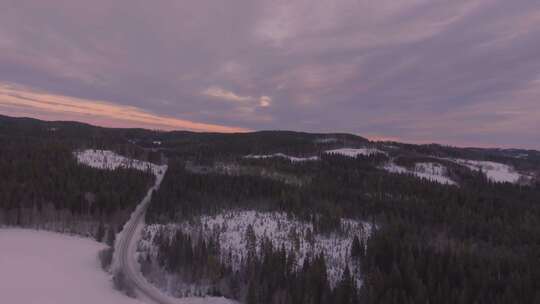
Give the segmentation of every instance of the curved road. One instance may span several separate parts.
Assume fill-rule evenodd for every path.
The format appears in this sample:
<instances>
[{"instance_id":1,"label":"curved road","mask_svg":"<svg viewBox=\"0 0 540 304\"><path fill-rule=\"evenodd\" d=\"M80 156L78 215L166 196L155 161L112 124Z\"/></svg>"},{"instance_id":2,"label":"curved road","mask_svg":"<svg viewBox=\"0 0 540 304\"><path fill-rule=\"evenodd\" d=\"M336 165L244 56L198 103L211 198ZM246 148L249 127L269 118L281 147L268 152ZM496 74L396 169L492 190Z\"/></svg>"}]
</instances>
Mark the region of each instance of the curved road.
<instances>
[{"instance_id":1,"label":"curved road","mask_svg":"<svg viewBox=\"0 0 540 304\"><path fill-rule=\"evenodd\" d=\"M140 271L139 264L135 258L137 244L144 226L145 213L150 202L153 191L158 189L167 170L167 166L161 166L160 170L156 170L156 180L154 185L148 191L146 195L131 216L129 220L124 227L116 242L113 260L113 271L121 271L124 273L127 283L132 285L137 298L148 304L202 304L206 303L221 304L231 304L236 302L221 298L210 297L200 298L184 298L180 299L171 297L165 294L146 280Z\"/></svg>"},{"instance_id":2,"label":"curved road","mask_svg":"<svg viewBox=\"0 0 540 304\"><path fill-rule=\"evenodd\" d=\"M148 191L146 195L131 216L130 220L126 223L118 240L115 246L115 271L122 271L126 278L128 284L131 284L137 297L147 303L158 304L177 304L178 300L171 298L164 294L145 279L140 271L138 263L135 258L136 247L142 230L144 226L144 221L145 213L150 202L153 191L158 189L168 167L163 165L161 172L157 172L155 184Z\"/></svg>"}]
</instances>

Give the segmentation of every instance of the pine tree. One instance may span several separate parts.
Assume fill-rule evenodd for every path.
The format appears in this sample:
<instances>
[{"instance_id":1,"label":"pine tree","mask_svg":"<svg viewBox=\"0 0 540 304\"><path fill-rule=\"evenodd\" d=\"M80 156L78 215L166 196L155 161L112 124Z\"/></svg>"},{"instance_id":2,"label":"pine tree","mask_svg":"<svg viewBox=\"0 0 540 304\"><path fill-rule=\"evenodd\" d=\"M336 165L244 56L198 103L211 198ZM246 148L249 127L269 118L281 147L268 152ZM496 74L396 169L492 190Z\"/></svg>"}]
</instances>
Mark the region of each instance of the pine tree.
<instances>
[{"instance_id":1,"label":"pine tree","mask_svg":"<svg viewBox=\"0 0 540 304\"><path fill-rule=\"evenodd\" d=\"M108 227L110 228L107 231L106 244L110 246L110 247L114 247L116 235L114 229L112 227Z\"/></svg>"},{"instance_id":2,"label":"pine tree","mask_svg":"<svg viewBox=\"0 0 540 304\"><path fill-rule=\"evenodd\" d=\"M352 243L351 250L351 255L353 258L357 258L361 257L363 250L363 249L360 243L359 238L355 235Z\"/></svg>"},{"instance_id":3,"label":"pine tree","mask_svg":"<svg viewBox=\"0 0 540 304\"><path fill-rule=\"evenodd\" d=\"M250 282L248 288L246 300L246 304L259 304L258 298L257 295L257 290L254 283L252 282Z\"/></svg>"},{"instance_id":4,"label":"pine tree","mask_svg":"<svg viewBox=\"0 0 540 304\"><path fill-rule=\"evenodd\" d=\"M257 242L256 235L253 228L251 224L247 227L245 234L246 249L248 253L248 257L253 259L256 255L256 246Z\"/></svg>"},{"instance_id":5,"label":"pine tree","mask_svg":"<svg viewBox=\"0 0 540 304\"><path fill-rule=\"evenodd\" d=\"M100 223L95 234L95 238L97 242L102 242L105 234L105 229L103 223L104 222L100 222Z\"/></svg>"}]
</instances>

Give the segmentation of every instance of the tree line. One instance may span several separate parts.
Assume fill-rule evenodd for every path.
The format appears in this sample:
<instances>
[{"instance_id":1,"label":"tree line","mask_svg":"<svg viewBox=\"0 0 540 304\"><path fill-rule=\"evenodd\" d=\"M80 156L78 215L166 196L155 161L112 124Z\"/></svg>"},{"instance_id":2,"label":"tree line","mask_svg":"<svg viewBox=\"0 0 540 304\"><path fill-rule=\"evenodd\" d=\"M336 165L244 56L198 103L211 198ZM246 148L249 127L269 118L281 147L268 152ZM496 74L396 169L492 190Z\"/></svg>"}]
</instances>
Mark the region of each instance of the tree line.
<instances>
[{"instance_id":1,"label":"tree line","mask_svg":"<svg viewBox=\"0 0 540 304\"><path fill-rule=\"evenodd\" d=\"M20 226L82 234L102 239L100 235L108 230L116 231L120 229L153 181L153 176L148 173L130 169L120 169L112 171L100 170L78 164L72 153L72 148L61 141L2 137L0 141L0 209L0 225Z\"/></svg>"},{"instance_id":2,"label":"tree line","mask_svg":"<svg viewBox=\"0 0 540 304\"><path fill-rule=\"evenodd\" d=\"M491 183L484 175L465 170L449 168L460 180L460 187L443 185L409 176L390 174L377 168L383 160L377 157L360 157L353 159L346 157L324 155L319 162L300 164L268 159L260 163L270 168L286 167L289 172L310 176L310 182L299 187L258 176L231 176L211 173L197 174L186 171L181 161L173 161L160 189L154 196L147 215L147 221L162 223L178 221L202 214L210 214L232 208L245 208L259 210L276 210L290 213L312 222L321 234L336 230L341 217L351 217L374 222L377 228L368 242L367 252L357 257L362 266L362 286L349 300L365 303L538 303L540 299L540 188L538 183L528 186ZM285 298L292 297L293 290L264 289L256 297L259 302L274 299L272 303L281 303L278 294L286 293Z\"/></svg>"}]
</instances>

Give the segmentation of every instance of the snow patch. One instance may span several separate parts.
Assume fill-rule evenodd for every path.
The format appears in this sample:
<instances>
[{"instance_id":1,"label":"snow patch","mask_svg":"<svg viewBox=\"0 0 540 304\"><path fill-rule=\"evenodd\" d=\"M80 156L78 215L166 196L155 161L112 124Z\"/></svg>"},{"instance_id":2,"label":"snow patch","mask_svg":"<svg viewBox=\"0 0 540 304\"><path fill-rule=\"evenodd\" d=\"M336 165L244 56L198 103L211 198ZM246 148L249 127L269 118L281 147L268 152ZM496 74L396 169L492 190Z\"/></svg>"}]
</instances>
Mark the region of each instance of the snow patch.
<instances>
[{"instance_id":1,"label":"snow patch","mask_svg":"<svg viewBox=\"0 0 540 304\"><path fill-rule=\"evenodd\" d=\"M437 163L428 162L420 163L416 163L414 168L412 170L398 165L392 162L390 162L381 168L391 173L400 174L410 174L420 178L426 179L432 181L442 184L449 185L456 185L456 183L447 176L447 169L444 165Z\"/></svg>"},{"instance_id":2,"label":"snow patch","mask_svg":"<svg viewBox=\"0 0 540 304\"><path fill-rule=\"evenodd\" d=\"M334 143L338 141L338 139L333 137L325 137L321 138L317 138L313 141L316 143L326 144L327 143Z\"/></svg>"},{"instance_id":3,"label":"snow patch","mask_svg":"<svg viewBox=\"0 0 540 304\"><path fill-rule=\"evenodd\" d=\"M383 151L373 148L339 148L341 149L337 149L325 151L326 154L334 154L352 157L356 157L360 155L365 156L369 156L377 154L382 154L387 155L387 153Z\"/></svg>"},{"instance_id":4,"label":"snow patch","mask_svg":"<svg viewBox=\"0 0 540 304\"><path fill-rule=\"evenodd\" d=\"M98 169L113 170L120 168L128 168L145 171L150 170L154 175L159 176L165 171L166 166L157 165L149 162L128 158L108 150L103 150L87 149L89 150L75 151L74 154L79 163Z\"/></svg>"},{"instance_id":5,"label":"snow patch","mask_svg":"<svg viewBox=\"0 0 540 304\"><path fill-rule=\"evenodd\" d=\"M278 158L285 158L293 162L315 161L319 160L319 156L305 157L297 157L291 156L281 153L274 153L276 154L262 155L250 155L244 156L244 158L257 159Z\"/></svg>"},{"instance_id":6,"label":"snow patch","mask_svg":"<svg viewBox=\"0 0 540 304\"><path fill-rule=\"evenodd\" d=\"M513 183L517 183L521 179L526 177L517 172L512 166L500 163L488 161L481 161L462 159L447 159L449 160L466 167L474 171L482 171L490 181L495 182L502 183L506 182Z\"/></svg>"}]
</instances>

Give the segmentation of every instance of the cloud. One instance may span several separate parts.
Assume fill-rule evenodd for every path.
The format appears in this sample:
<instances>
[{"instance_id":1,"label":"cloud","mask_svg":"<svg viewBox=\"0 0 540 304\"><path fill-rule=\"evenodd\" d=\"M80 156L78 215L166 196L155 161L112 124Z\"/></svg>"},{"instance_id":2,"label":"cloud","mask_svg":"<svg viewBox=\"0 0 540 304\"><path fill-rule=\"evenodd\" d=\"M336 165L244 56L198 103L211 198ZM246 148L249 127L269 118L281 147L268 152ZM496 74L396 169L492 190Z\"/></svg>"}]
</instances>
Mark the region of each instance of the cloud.
<instances>
[{"instance_id":1,"label":"cloud","mask_svg":"<svg viewBox=\"0 0 540 304\"><path fill-rule=\"evenodd\" d=\"M75 119L90 123L100 122L100 124L115 126L156 128L169 130L182 129L197 131L226 132L243 132L247 129L194 122L150 113L139 108L128 106L120 106L108 102L83 99L37 91L26 88L8 85L4 84L0 84L0 107L5 110L11 113L16 113L48 119L55 117L64 117L64 119Z\"/></svg>"},{"instance_id":2,"label":"cloud","mask_svg":"<svg viewBox=\"0 0 540 304\"><path fill-rule=\"evenodd\" d=\"M286 129L323 132L346 132L422 142L432 141L453 144L483 144L540 148L540 133L532 131L539 129L537 100L540 95L540 8L536 0L378 0L350 0L316 1L303 0L169 1L150 2L125 0L109 1L21 0L12 2L0 11L0 82L17 84L19 88L34 88L29 92L53 92L57 96L68 96L74 107L78 102L106 100L123 109L132 107L143 113L167 113L168 118L178 117L188 122L206 122L218 126L233 126L243 129ZM37 113L35 105L19 101L19 105L1 106L2 113ZM58 118L85 119L86 115L72 109L68 112L55 112ZM103 118L109 125L114 118Z\"/></svg>"},{"instance_id":3,"label":"cloud","mask_svg":"<svg viewBox=\"0 0 540 304\"><path fill-rule=\"evenodd\" d=\"M202 95L210 97L214 99L222 100L232 102L237 111L246 114L253 114L257 108L267 108L271 106L272 102L272 98L264 95L257 98L250 96L242 96L230 91L224 89L219 87L210 87L203 91Z\"/></svg>"},{"instance_id":4,"label":"cloud","mask_svg":"<svg viewBox=\"0 0 540 304\"><path fill-rule=\"evenodd\" d=\"M264 108L267 107L271 106L272 100L269 96L261 96L259 99L259 106Z\"/></svg>"},{"instance_id":5,"label":"cloud","mask_svg":"<svg viewBox=\"0 0 540 304\"><path fill-rule=\"evenodd\" d=\"M249 96L240 96L230 91L217 87L211 87L205 90L204 90L202 94L206 96L218 99L235 102L241 102L239 103L247 102L253 100L253 98Z\"/></svg>"}]
</instances>

